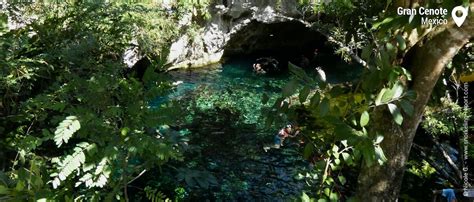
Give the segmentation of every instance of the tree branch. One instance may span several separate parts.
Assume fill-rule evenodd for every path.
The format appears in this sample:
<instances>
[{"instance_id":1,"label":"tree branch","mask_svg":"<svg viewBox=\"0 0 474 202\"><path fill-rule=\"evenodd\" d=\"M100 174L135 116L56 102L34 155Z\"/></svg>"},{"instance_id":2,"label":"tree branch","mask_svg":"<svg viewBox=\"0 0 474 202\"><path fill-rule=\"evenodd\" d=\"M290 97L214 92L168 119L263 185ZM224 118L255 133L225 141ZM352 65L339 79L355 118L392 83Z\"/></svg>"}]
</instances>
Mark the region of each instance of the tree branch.
<instances>
[{"instance_id":1,"label":"tree branch","mask_svg":"<svg viewBox=\"0 0 474 202\"><path fill-rule=\"evenodd\" d=\"M370 68L366 61L365 61L361 58L355 53L347 46L343 43L339 41L338 41L328 34L321 31L320 32L321 34L327 37L328 41L332 43L337 45L340 49L345 49L346 51L352 59L364 67L369 69Z\"/></svg>"},{"instance_id":2,"label":"tree branch","mask_svg":"<svg viewBox=\"0 0 474 202\"><path fill-rule=\"evenodd\" d=\"M142 171L135 177L129 181L128 182L127 184L130 184L134 181L141 177L147 170L145 169Z\"/></svg>"},{"instance_id":3,"label":"tree branch","mask_svg":"<svg viewBox=\"0 0 474 202\"><path fill-rule=\"evenodd\" d=\"M444 177L452 184L456 187L461 187L457 180L458 179L453 178L444 168L444 167L440 165L428 157L425 150L420 146L416 144L413 144L413 148L417 149L422 157L432 166L433 166L438 173Z\"/></svg>"},{"instance_id":4,"label":"tree branch","mask_svg":"<svg viewBox=\"0 0 474 202\"><path fill-rule=\"evenodd\" d=\"M443 156L448 163L454 171L456 173L456 177L460 180L462 179L462 173L461 171L446 151L435 138L430 135L431 138L438 150L440 150Z\"/></svg>"}]
</instances>

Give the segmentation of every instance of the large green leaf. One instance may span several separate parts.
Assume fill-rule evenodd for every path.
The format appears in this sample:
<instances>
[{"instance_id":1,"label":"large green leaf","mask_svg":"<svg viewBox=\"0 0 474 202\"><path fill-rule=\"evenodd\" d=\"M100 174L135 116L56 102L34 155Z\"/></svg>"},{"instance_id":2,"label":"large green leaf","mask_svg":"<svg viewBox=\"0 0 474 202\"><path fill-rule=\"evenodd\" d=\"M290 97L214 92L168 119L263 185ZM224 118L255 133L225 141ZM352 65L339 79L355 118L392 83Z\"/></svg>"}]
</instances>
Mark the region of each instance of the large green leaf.
<instances>
[{"instance_id":1,"label":"large green leaf","mask_svg":"<svg viewBox=\"0 0 474 202\"><path fill-rule=\"evenodd\" d=\"M344 161L348 161L349 157L350 159L350 154L346 153L347 152L342 152L341 154Z\"/></svg>"},{"instance_id":2,"label":"large green leaf","mask_svg":"<svg viewBox=\"0 0 474 202\"><path fill-rule=\"evenodd\" d=\"M395 122L396 123L399 125L401 125L403 121L403 117L398 108L395 104L390 103L387 105L389 110L392 115Z\"/></svg>"},{"instance_id":3,"label":"large green leaf","mask_svg":"<svg viewBox=\"0 0 474 202\"><path fill-rule=\"evenodd\" d=\"M55 177L54 178L52 182L53 188L57 188L61 183L61 182L66 180L68 176L72 174L74 171L78 170L85 161L86 157L84 152L91 149L93 147L95 147L95 144L90 144L86 142L82 142L77 145L74 149L74 153L71 155L67 155L64 159L60 161L60 160L56 158L51 161L59 166L59 172L51 177Z\"/></svg>"},{"instance_id":4,"label":"large green leaf","mask_svg":"<svg viewBox=\"0 0 474 202\"><path fill-rule=\"evenodd\" d=\"M369 166L371 166L372 165L375 158L375 153L373 145L368 143L367 143L360 145L360 149L366 164Z\"/></svg>"},{"instance_id":5,"label":"large green leaf","mask_svg":"<svg viewBox=\"0 0 474 202\"><path fill-rule=\"evenodd\" d=\"M338 178L341 184L343 185L347 182L345 177L341 175L339 176L338 177Z\"/></svg>"},{"instance_id":6,"label":"large green leaf","mask_svg":"<svg viewBox=\"0 0 474 202\"><path fill-rule=\"evenodd\" d=\"M409 91L406 91L405 95L403 96L410 100L412 100L416 99L417 95L415 91L411 90L407 90Z\"/></svg>"},{"instance_id":7,"label":"large green leaf","mask_svg":"<svg viewBox=\"0 0 474 202\"><path fill-rule=\"evenodd\" d=\"M330 106L329 99L325 98L324 98L320 104L318 109L319 111L320 116L324 116L329 112L330 108Z\"/></svg>"},{"instance_id":8,"label":"large green leaf","mask_svg":"<svg viewBox=\"0 0 474 202\"><path fill-rule=\"evenodd\" d=\"M381 102L384 104L390 102L394 96L395 92L393 89L393 88L391 89L387 89L382 96Z\"/></svg>"},{"instance_id":9,"label":"large green leaf","mask_svg":"<svg viewBox=\"0 0 474 202\"><path fill-rule=\"evenodd\" d=\"M310 92L310 88L307 86L305 86L299 93L299 100L301 103L305 102Z\"/></svg>"},{"instance_id":10,"label":"large green leaf","mask_svg":"<svg viewBox=\"0 0 474 202\"><path fill-rule=\"evenodd\" d=\"M389 23L395 19L392 17L388 17L384 19L384 20L373 24L372 29L374 30L378 28L382 25Z\"/></svg>"},{"instance_id":11,"label":"large green leaf","mask_svg":"<svg viewBox=\"0 0 474 202\"><path fill-rule=\"evenodd\" d=\"M412 104L408 101L403 99L403 100L400 101L400 105L403 110L408 116L412 116L414 112L414 108Z\"/></svg>"},{"instance_id":12,"label":"large green leaf","mask_svg":"<svg viewBox=\"0 0 474 202\"><path fill-rule=\"evenodd\" d=\"M328 188L325 188L324 190L324 194L329 197L329 196L331 192L332 191Z\"/></svg>"},{"instance_id":13,"label":"large green leaf","mask_svg":"<svg viewBox=\"0 0 474 202\"><path fill-rule=\"evenodd\" d=\"M381 165L388 159L385 156L383 151L381 147L379 146L381 145L375 145L375 149L374 147L376 157L379 164Z\"/></svg>"},{"instance_id":14,"label":"large green leaf","mask_svg":"<svg viewBox=\"0 0 474 202\"><path fill-rule=\"evenodd\" d=\"M77 118L76 116L69 116L64 120L62 121L56 129L54 139L57 146L60 147L63 143L67 143L68 141L76 131L80 129L80 123Z\"/></svg>"},{"instance_id":15,"label":"large green leaf","mask_svg":"<svg viewBox=\"0 0 474 202\"><path fill-rule=\"evenodd\" d=\"M396 82L392 88L391 89L385 88L382 89L377 96L375 102L376 106L382 105L383 104L387 104L387 103L397 99L403 94L403 87L400 82Z\"/></svg>"},{"instance_id":16,"label":"large green leaf","mask_svg":"<svg viewBox=\"0 0 474 202\"><path fill-rule=\"evenodd\" d=\"M379 92L379 93L376 98L375 101L375 105L378 106L382 104L383 104L382 99L383 96L388 89L384 88Z\"/></svg>"},{"instance_id":17,"label":"large green leaf","mask_svg":"<svg viewBox=\"0 0 474 202\"><path fill-rule=\"evenodd\" d=\"M312 97L310 100L310 105L311 107L315 107L319 105L320 99L320 95L317 91Z\"/></svg>"},{"instance_id":18,"label":"large green leaf","mask_svg":"<svg viewBox=\"0 0 474 202\"><path fill-rule=\"evenodd\" d=\"M401 35L397 35L396 37L399 49L403 51L406 49L406 44L405 40Z\"/></svg>"},{"instance_id":19,"label":"large green leaf","mask_svg":"<svg viewBox=\"0 0 474 202\"><path fill-rule=\"evenodd\" d=\"M363 127L367 125L369 121L369 113L366 111L365 111L361 114L360 121L360 126Z\"/></svg>"},{"instance_id":20,"label":"large green leaf","mask_svg":"<svg viewBox=\"0 0 474 202\"><path fill-rule=\"evenodd\" d=\"M403 91L403 86L400 82L396 82L392 88L391 91L393 91L393 94L391 98L393 100L398 98L402 95Z\"/></svg>"},{"instance_id":21,"label":"large green leaf","mask_svg":"<svg viewBox=\"0 0 474 202\"><path fill-rule=\"evenodd\" d=\"M310 202L311 201L309 196L304 192L302 192L301 201L304 202Z\"/></svg>"},{"instance_id":22,"label":"large green leaf","mask_svg":"<svg viewBox=\"0 0 474 202\"><path fill-rule=\"evenodd\" d=\"M339 201L339 197L337 193L332 192L329 197L330 200L335 202L338 201Z\"/></svg>"},{"instance_id":23,"label":"large green leaf","mask_svg":"<svg viewBox=\"0 0 474 202\"><path fill-rule=\"evenodd\" d=\"M289 82L283 87L282 92L283 97L288 97L294 94L295 93L298 86L298 82L294 79Z\"/></svg>"}]
</instances>

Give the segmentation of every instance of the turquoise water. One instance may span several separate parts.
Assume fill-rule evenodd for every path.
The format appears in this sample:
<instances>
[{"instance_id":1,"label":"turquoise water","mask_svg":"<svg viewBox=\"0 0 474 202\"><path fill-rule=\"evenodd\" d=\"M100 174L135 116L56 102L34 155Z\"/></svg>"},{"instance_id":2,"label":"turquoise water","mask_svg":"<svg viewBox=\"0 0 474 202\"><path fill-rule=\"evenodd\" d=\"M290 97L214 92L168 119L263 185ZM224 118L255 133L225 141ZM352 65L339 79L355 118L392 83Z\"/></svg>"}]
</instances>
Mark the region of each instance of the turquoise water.
<instances>
[{"instance_id":1,"label":"turquoise water","mask_svg":"<svg viewBox=\"0 0 474 202\"><path fill-rule=\"evenodd\" d=\"M181 70L169 72L174 81L179 83L171 94L165 97L159 98L159 102L163 102L170 99L178 99L193 91L201 86L209 86L218 91L226 89L231 91L235 90L246 91L250 93L267 93L271 94L281 92L281 87L289 80L290 72L284 72L280 75L274 75L270 76L264 75L257 75L252 70L252 65L256 59L249 57L237 57L229 60L222 64L216 64L204 67L186 70ZM339 83L356 80L362 72L362 67L355 65L351 65L331 56L325 59L320 65L325 72L329 83ZM305 71L311 76L316 75L312 68Z\"/></svg>"},{"instance_id":2,"label":"turquoise water","mask_svg":"<svg viewBox=\"0 0 474 202\"><path fill-rule=\"evenodd\" d=\"M272 83L284 84L284 81L288 80L288 76L283 75L277 76L272 76L258 75L252 72L252 64L253 60L247 59L235 59L223 64L217 64L201 68L171 72L172 77L176 81L180 81L184 82L177 87L176 92L182 93L190 89L194 89L200 85L210 85L221 90L226 88L233 89L231 88L238 89L244 88L252 91L261 92L268 91L273 92L279 90L272 88Z\"/></svg>"},{"instance_id":3,"label":"turquoise water","mask_svg":"<svg viewBox=\"0 0 474 202\"><path fill-rule=\"evenodd\" d=\"M264 94L272 98L270 101L275 100L281 91L281 87L289 80L289 75L268 76L255 74L252 70L252 59L235 59L222 64L218 64L196 69L169 72L174 82L178 84L169 96L159 98L157 102L165 102L170 99L179 100L193 104L201 110L211 110L214 108L228 108L235 112L237 112L244 118L240 117L245 123L257 124L262 118L260 112L264 106L261 101ZM271 106L269 102L266 106Z\"/></svg>"},{"instance_id":4,"label":"turquoise water","mask_svg":"<svg viewBox=\"0 0 474 202\"><path fill-rule=\"evenodd\" d=\"M180 99L188 95L200 87L209 87L216 92L224 90L233 91L246 91L250 93L261 93L265 92L272 93L276 93L280 91L279 87L289 79L284 75L273 77L258 75L252 72L252 64L253 60L249 59L235 59L223 64L217 64L193 69L173 71L169 73L173 81L178 84L171 93L166 96L157 98L152 105L158 105L172 99Z\"/></svg>"},{"instance_id":5,"label":"turquoise water","mask_svg":"<svg viewBox=\"0 0 474 202\"><path fill-rule=\"evenodd\" d=\"M218 64L196 69L174 71L170 73L171 78L177 84L173 91L168 96L156 98L154 104L164 103L170 100L178 100L185 111L188 118L180 128L189 129L189 145L192 151L186 153L184 162L176 162L174 167L195 170L208 173L217 179L217 183L207 188L185 185L187 196L190 200L210 199L215 200L243 200L247 201L262 200L278 201L297 198L301 195L301 191L309 187L305 181L296 177L308 170L308 162L302 158L302 147L297 140L290 140L284 147L265 152L263 146L272 144L274 135L285 123L278 123L266 128L261 110L272 105L274 99L280 95L282 87L291 79L288 71L276 76L257 75L251 71L254 58L232 58L222 64ZM327 80L332 83L338 83L355 79L361 72L356 68L338 61L328 61L332 66L326 70ZM272 99L265 106L261 101L264 93ZM315 74L309 70L307 74L311 76ZM168 175L176 175L175 172Z\"/></svg>"}]
</instances>

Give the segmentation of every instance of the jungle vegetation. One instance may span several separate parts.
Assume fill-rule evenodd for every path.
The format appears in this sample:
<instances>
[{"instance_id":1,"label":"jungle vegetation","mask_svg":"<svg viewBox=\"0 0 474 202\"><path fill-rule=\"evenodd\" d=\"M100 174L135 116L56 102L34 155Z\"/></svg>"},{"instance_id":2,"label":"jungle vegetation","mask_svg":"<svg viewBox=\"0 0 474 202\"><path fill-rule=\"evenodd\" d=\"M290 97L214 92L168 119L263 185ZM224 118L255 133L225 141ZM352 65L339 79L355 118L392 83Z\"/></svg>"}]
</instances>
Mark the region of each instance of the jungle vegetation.
<instances>
[{"instance_id":1,"label":"jungle vegetation","mask_svg":"<svg viewBox=\"0 0 474 202\"><path fill-rule=\"evenodd\" d=\"M87 1L12 3L0 12L0 201L136 201L191 200L189 187L199 187L206 191L222 185L221 177L206 170L191 169L205 159L206 149L225 137L226 131L259 127L268 134L287 120L296 120L301 127L304 145L291 155L317 160L303 178L312 182L293 200L312 201L373 201L418 200L425 194L432 193L424 185L434 189L445 187L463 188L462 148L467 147L469 159L474 159L473 146L463 142L464 120L469 120L471 115L462 98L463 84L458 81L459 76L472 71L474 56L472 41L474 34L474 15L469 15L461 29L450 20L447 25L437 26L421 25L417 19L409 20L409 16L397 16L394 8L419 6L452 8L457 5L464 5L474 11L474 4L467 1L404 1L336 0L326 4L303 0L298 2L303 16L317 16L318 20L309 21L314 29L328 36L336 54L348 62L358 63L365 68L359 79L347 85L329 84L321 74L314 75L295 65L289 64L291 79L282 83L270 83L270 87L278 89L276 94L224 91L213 94L204 87L186 98L186 102L174 100L156 104L156 98L172 94L175 88L167 72L166 56L171 43L183 34L196 34L201 22L210 17L207 8L217 2L178 0L167 8L158 3L91 2ZM151 63L143 70L130 69L123 61L123 52L137 46L143 56ZM199 127L209 124L209 120L225 124L234 123L240 127L230 126L212 142L200 137L204 132ZM181 17L191 11L197 26L182 28L176 26ZM7 23L13 19L19 24L18 28L10 29ZM225 185L243 187L246 182L236 181ZM451 154L452 148L458 152L457 161ZM196 145L190 144L194 137ZM222 194L220 200L229 196Z\"/></svg>"}]
</instances>

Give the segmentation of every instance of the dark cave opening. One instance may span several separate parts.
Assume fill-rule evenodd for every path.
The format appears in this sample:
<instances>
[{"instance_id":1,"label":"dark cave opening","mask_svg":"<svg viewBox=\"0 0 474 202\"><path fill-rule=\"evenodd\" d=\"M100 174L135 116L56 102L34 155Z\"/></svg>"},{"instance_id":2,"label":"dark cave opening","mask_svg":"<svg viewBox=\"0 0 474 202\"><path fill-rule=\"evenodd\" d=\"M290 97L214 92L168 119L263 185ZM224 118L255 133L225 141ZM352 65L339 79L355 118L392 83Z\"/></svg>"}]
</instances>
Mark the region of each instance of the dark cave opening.
<instances>
[{"instance_id":1,"label":"dark cave opening","mask_svg":"<svg viewBox=\"0 0 474 202\"><path fill-rule=\"evenodd\" d=\"M318 65L316 61L320 61L323 55L327 60L327 56L336 57L340 60L338 56L333 55L333 48L327 44L327 38L320 33L308 27L304 24L298 21L279 22L270 24L252 21L248 25L232 35L224 50L223 58L226 59L234 57L244 56L252 58L269 57L277 59L280 65L286 65L288 61L301 66L313 66ZM311 64L305 64L306 62L311 62Z\"/></svg>"},{"instance_id":2,"label":"dark cave opening","mask_svg":"<svg viewBox=\"0 0 474 202\"><path fill-rule=\"evenodd\" d=\"M229 61L243 59L253 61L254 66L260 58L275 58L278 62L278 68L285 73L288 67L288 62L312 71L317 67L321 67L328 75L328 79L332 82L339 82L353 80L361 73L363 67L358 64L349 62L343 60L340 55L335 54L335 46L329 42L326 36L298 21L292 21L272 23L266 23L251 21L248 25L232 35L225 47L223 58L224 62ZM248 68L252 68L251 64Z\"/></svg>"}]
</instances>

